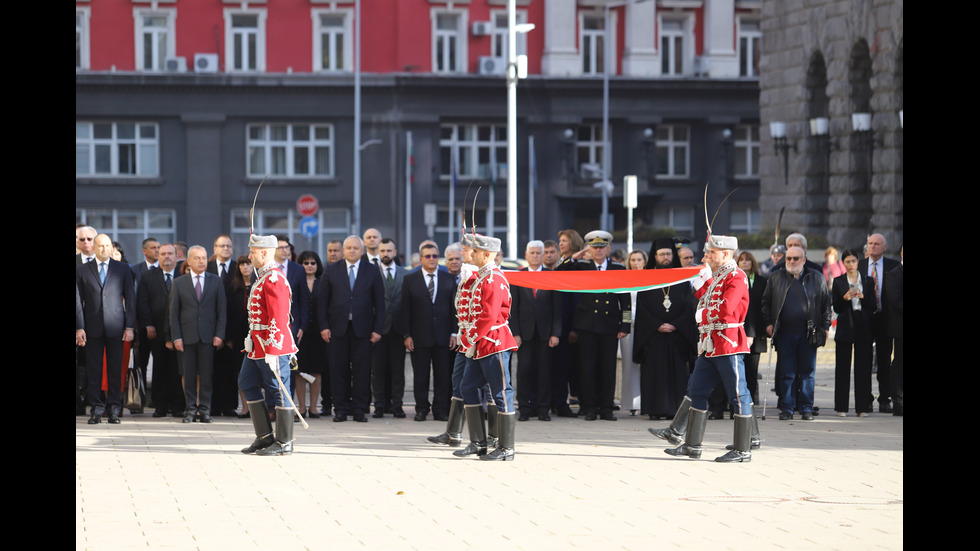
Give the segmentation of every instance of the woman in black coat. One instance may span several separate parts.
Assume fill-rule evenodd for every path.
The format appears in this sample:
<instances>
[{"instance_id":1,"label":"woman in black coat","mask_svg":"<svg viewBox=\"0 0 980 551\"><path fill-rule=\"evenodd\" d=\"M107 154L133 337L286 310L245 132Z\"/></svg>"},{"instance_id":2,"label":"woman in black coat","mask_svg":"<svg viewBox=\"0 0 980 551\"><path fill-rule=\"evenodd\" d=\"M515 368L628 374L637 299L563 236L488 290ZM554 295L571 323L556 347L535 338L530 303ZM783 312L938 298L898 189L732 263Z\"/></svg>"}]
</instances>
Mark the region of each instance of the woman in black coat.
<instances>
[{"instance_id":1,"label":"woman in black coat","mask_svg":"<svg viewBox=\"0 0 980 551\"><path fill-rule=\"evenodd\" d=\"M745 332L750 342L750 352L744 358L746 383L754 403L759 403L758 384L758 373L761 354L767 352L767 338L762 313L762 300L767 283L767 278L762 275L757 260L751 252L743 251L737 257L737 265L746 273L749 285L750 302L744 325Z\"/></svg>"},{"instance_id":2,"label":"woman in black coat","mask_svg":"<svg viewBox=\"0 0 980 551\"><path fill-rule=\"evenodd\" d=\"M876 303L873 282L858 270L859 255L853 250L848 248L842 254L841 258L846 270L844 274L835 278L832 287L833 310L838 314L836 329L835 410L839 417L847 416L849 399L852 349L854 361L854 378L855 410L861 418L873 411L872 379L873 335L871 329L871 320L876 310Z\"/></svg>"}]
</instances>

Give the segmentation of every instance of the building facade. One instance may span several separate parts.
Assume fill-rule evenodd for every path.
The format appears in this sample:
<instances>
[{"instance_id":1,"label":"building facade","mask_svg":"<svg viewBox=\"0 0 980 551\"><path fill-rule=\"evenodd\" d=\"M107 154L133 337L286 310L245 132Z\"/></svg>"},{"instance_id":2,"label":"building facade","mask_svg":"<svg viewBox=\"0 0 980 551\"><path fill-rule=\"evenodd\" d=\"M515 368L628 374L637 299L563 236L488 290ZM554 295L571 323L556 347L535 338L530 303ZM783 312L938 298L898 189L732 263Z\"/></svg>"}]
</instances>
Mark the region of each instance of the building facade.
<instances>
[{"instance_id":1,"label":"building facade","mask_svg":"<svg viewBox=\"0 0 980 551\"><path fill-rule=\"evenodd\" d=\"M249 210L258 185L264 181L254 220L256 231L287 234L298 250L325 251L326 241L376 227L405 253L430 236L442 246L457 238L462 215L480 231L506 239L507 217L506 116L507 0L266 0L76 0L76 218L112 235L131 252L145 236L207 244L219 233L231 233L240 253L249 230ZM763 2L746 0L646 0L610 8L601 0L516 0L516 21L536 26L517 40L518 53L525 56L528 75L517 84L517 145L518 241L555 238L557 231L571 226L583 232L599 227L603 207L598 181L612 181L608 207L612 229L624 231L623 177L638 176L638 206L634 213L635 228L667 228L701 243L705 230L702 201L705 182L710 182L709 210L713 212L732 189L742 188L723 205L715 222L717 231L754 232L760 227L759 188L762 148L758 115ZM296 211L297 198L308 193L318 199L320 209L307 221ZM360 143L354 142L357 106L360 110ZM604 112L609 122L608 140L603 136ZM361 40L356 41L359 11Z\"/></svg>"},{"instance_id":2,"label":"building facade","mask_svg":"<svg viewBox=\"0 0 980 551\"><path fill-rule=\"evenodd\" d=\"M889 255L896 254L903 239L903 37L903 0L796 0L764 2L762 11L763 51L761 59L760 98L764 145L762 149L762 216L765 226L775 226L780 210L785 209L783 225L811 234L826 235L831 244L849 247L863 245L869 233L882 233L892 246ZM777 134L784 129L784 136L773 136L774 121Z\"/></svg>"}]
</instances>

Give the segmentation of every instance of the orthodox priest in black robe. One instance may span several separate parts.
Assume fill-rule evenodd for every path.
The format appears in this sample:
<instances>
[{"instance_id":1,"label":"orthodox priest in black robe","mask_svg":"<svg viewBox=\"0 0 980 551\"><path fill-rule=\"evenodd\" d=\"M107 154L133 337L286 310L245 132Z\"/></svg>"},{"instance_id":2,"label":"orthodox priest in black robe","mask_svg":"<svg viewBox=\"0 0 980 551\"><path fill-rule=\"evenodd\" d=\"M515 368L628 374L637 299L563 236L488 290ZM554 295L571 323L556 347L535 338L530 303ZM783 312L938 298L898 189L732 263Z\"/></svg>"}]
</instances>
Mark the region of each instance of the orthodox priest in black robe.
<instances>
[{"instance_id":1,"label":"orthodox priest in black robe","mask_svg":"<svg viewBox=\"0 0 980 551\"><path fill-rule=\"evenodd\" d=\"M685 394L697 340L697 328L694 317L695 302L689 282L679 284L638 293L634 326L633 361L641 365L640 379L641 389L641 414L649 415L650 419L663 419L672 417L677 410ZM662 239L654 243L650 264L655 270L674 267L674 246L671 239Z\"/></svg>"}]
</instances>

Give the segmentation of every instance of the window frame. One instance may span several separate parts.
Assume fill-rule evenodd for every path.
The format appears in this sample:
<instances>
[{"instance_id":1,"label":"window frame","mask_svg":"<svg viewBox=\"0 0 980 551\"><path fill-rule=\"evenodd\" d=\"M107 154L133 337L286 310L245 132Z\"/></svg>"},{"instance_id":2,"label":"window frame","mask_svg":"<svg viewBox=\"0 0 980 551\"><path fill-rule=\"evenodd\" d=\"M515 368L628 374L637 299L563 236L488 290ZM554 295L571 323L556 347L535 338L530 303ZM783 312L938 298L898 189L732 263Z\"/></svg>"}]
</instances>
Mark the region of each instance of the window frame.
<instances>
[{"instance_id":1,"label":"window frame","mask_svg":"<svg viewBox=\"0 0 980 551\"><path fill-rule=\"evenodd\" d=\"M443 159L448 147L449 160L456 164L457 179L474 179L499 183L507 181L506 149L507 145L506 134L506 124L486 123L441 123L440 128L439 153L440 157L440 181L450 181L452 177L452 166ZM467 138L460 139L460 128L468 129ZM488 130L489 138L481 139L481 128ZM443 137L443 130L452 128L451 136ZM485 149L487 162L481 163L481 153ZM497 173L492 172L495 164ZM467 153L461 154L464 149Z\"/></svg>"},{"instance_id":2,"label":"window frame","mask_svg":"<svg viewBox=\"0 0 980 551\"><path fill-rule=\"evenodd\" d=\"M430 13L431 35L431 72L437 74L466 74L468 70L468 35L467 31L468 21L468 11L464 9L431 8ZM444 69L440 68L439 46L442 41L448 38L455 39L455 56L451 57L449 53L444 53L445 61L456 64L455 69ZM456 27L455 31L442 30L438 28L438 18L443 15L451 15L456 17Z\"/></svg>"},{"instance_id":3,"label":"window frame","mask_svg":"<svg viewBox=\"0 0 980 551\"><path fill-rule=\"evenodd\" d=\"M691 126L687 124L679 124L670 123L657 125L655 129L655 158L657 162L656 179L684 179L690 177L691 137ZM684 163L683 172L679 172L675 166L676 149L684 147ZM659 153L661 149L666 149L667 172L661 172L662 163ZM675 129L686 128L686 139L681 140L674 137ZM661 130L666 130L669 135L665 138L661 137Z\"/></svg>"},{"instance_id":4,"label":"window frame","mask_svg":"<svg viewBox=\"0 0 980 551\"><path fill-rule=\"evenodd\" d=\"M694 235L696 221L694 208L690 207L669 205L655 207L652 212L653 218L652 222L655 227L664 227L672 229L679 235ZM678 226L676 220L681 213L690 218L690 226ZM658 217L665 218L665 225L658 224Z\"/></svg>"},{"instance_id":5,"label":"window frame","mask_svg":"<svg viewBox=\"0 0 980 551\"><path fill-rule=\"evenodd\" d=\"M657 18L658 41L657 45L661 59L661 76L682 77L694 74L694 50L695 38L693 28L694 14L685 13L669 12L667 13L658 13ZM676 58L674 54L676 47L666 48L663 41L668 37L681 38L681 60L682 66L680 70L674 67ZM664 21L679 21L682 28L678 31L664 29ZM666 71L664 65L668 66Z\"/></svg>"},{"instance_id":6,"label":"window frame","mask_svg":"<svg viewBox=\"0 0 980 551\"><path fill-rule=\"evenodd\" d=\"M338 9L318 8L311 11L313 30L313 71L319 73L352 73L353 61L353 25L354 11L349 9ZM322 38L326 28L322 25L322 16L339 16L343 18L342 30L336 32L342 33L341 40L343 51L340 61L344 65L340 67L324 67L323 43ZM335 63L338 61L335 54L330 61Z\"/></svg>"},{"instance_id":7,"label":"window frame","mask_svg":"<svg viewBox=\"0 0 980 551\"><path fill-rule=\"evenodd\" d=\"M733 203L730 207L729 215L730 223L730 230L734 233L740 233L753 234L757 233L762 229L761 222L761 210L757 203ZM744 214L747 221L745 224L740 223L736 223L736 215Z\"/></svg>"},{"instance_id":8,"label":"window frame","mask_svg":"<svg viewBox=\"0 0 980 551\"><path fill-rule=\"evenodd\" d=\"M507 50L508 42L508 28L506 22L508 14L507 10L500 10L492 9L490 12L490 21L494 26L491 36L490 56L507 60L509 59ZM527 33L516 33L516 37L517 55L527 55ZM515 24L519 25L527 23L527 10L515 9ZM504 17L504 26L498 26L497 24L500 17Z\"/></svg>"},{"instance_id":9,"label":"window frame","mask_svg":"<svg viewBox=\"0 0 980 551\"><path fill-rule=\"evenodd\" d=\"M175 8L165 8L159 7L155 9L137 7L133 8L134 24L135 58L135 70L143 72L166 72L166 59L176 57L176 26L175 22L177 13ZM154 56L154 63L159 60L160 66L147 68L144 64L145 53L144 42L148 29L154 29L158 27L148 27L144 25L144 17L161 16L166 18L166 28L165 32L166 46L161 59Z\"/></svg>"},{"instance_id":10,"label":"window frame","mask_svg":"<svg viewBox=\"0 0 980 551\"><path fill-rule=\"evenodd\" d=\"M737 56L739 64L739 76L749 78L759 78L758 64L761 56L761 43L762 39L761 24L761 19L757 16L741 16L737 17L736 37ZM749 30L744 27L747 22L755 23L755 30ZM749 45L748 52L743 47L743 39L746 39ZM752 58L746 57L752 53ZM749 63L750 58L753 62Z\"/></svg>"},{"instance_id":11,"label":"window frame","mask_svg":"<svg viewBox=\"0 0 980 551\"><path fill-rule=\"evenodd\" d=\"M263 8L250 8L246 9L230 8L224 8L225 40L224 65L227 73L261 73L266 71L266 30L267 10ZM253 15L257 17L255 31L256 38L255 51L255 68L249 67L238 68L235 64L236 53L235 44L235 36L251 34L235 30L233 23L233 17L240 15ZM243 49L242 58L244 59L247 53Z\"/></svg>"},{"instance_id":12,"label":"window frame","mask_svg":"<svg viewBox=\"0 0 980 551\"><path fill-rule=\"evenodd\" d=\"M596 76L604 75L606 60L605 44L606 40L605 15L603 10L589 11L583 10L578 13L578 23L579 27L578 38L580 65L583 75ZM609 56L612 61L612 71L610 75L617 75L617 36L618 12L611 11L609 21L610 29L608 29L609 37L612 49ZM596 53L596 49L592 43L589 48L592 61L591 66L586 67L586 39L587 35L602 41L602 48L601 59ZM602 22L603 28L597 32L586 28L586 22L590 19L595 19ZM598 69L601 64L602 70Z\"/></svg>"},{"instance_id":13,"label":"window frame","mask_svg":"<svg viewBox=\"0 0 980 551\"><path fill-rule=\"evenodd\" d=\"M161 243L174 242L177 234L177 217L176 210L171 208L114 208L98 207L92 208L76 207L76 223L94 226L98 232L108 234L113 241L119 242L128 253L127 261L136 262L142 258L142 241L147 238L155 238ZM120 226L120 219L127 218L141 221L134 227ZM162 220L168 220L170 225L154 225L153 222ZM93 221L97 216L100 220L111 219L110 224Z\"/></svg>"},{"instance_id":14,"label":"window frame","mask_svg":"<svg viewBox=\"0 0 980 551\"><path fill-rule=\"evenodd\" d=\"M297 251L308 250L315 250L326 265L326 248L329 241L335 239L345 239L350 233L352 214L349 208L336 207L320 208L315 215L318 222L318 233L312 240L301 234L300 223L303 218L293 207L271 207L262 208L256 207L254 214L255 227L251 230L260 235L286 235ZM229 234L235 242L247 243L250 235L250 220L248 208L231 209L230 222L231 226ZM342 224L326 224L339 216L344 220ZM270 226L266 222L271 218L286 224L273 222Z\"/></svg>"},{"instance_id":15,"label":"window frame","mask_svg":"<svg viewBox=\"0 0 980 551\"><path fill-rule=\"evenodd\" d=\"M147 121L76 121L76 178L159 178L161 169L160 127L158 123ZM131 146L134 172L119 172L122 146ZM99 149L103 147L108 147L110 172L97 172ZM88 172L78 173L78 159L82 145L86 150ZM119 138L119 128L120 124L135 125L133 138ZM96 137L95 127L99 125L111 125L111 136L107 138ZM153 138L142 137L141 129L145 126L154 128ZM88 129L87 137L79 137L79 125L87 125ZM152 167L148 164L151 159L144 159L147 148L153 147ZM142 170L156 169L148 174Z\"/></svg>"},{"instance_id":16,"label":"window frame","mask_svg":"<svg viewBox=\"0 0 980 551\"><path fill-rule=\"evenodd\" d=\"M610 179L606 173L604 162L603 148L606 144L603 139L603 127L602 122L577 124L573 127L575 132L574 141L574 166L578 173L578 179L586 181L599 181L603 179ZM599 172L593 176L584 176L583 164L594 164L599 166ZM588 159L583 159L579 152L588 151ZM587 131L588 135L587 139L582 139L582 131ZM608 145L610 149L610 159L613 146L611 140Z\"/></svg>"},{"instance_id":17,"label":"window frame","mask_svg":"<svg viewBox=\"0 0 980 551\"><path fill-rule=\"evenodd\" d=\"M336 127L333 123L319 122L302 123L294 122L254 122L246 124L245 135L245 150L246 175L250 178L262 178L267 175L285 179L334 179L336 174ZM327 147L329 168L325 173L316 173L317 147ZM307 173L296 173L297 151L307 149ZM282 165L286 168L285 172L273 172L274 160L274 150L279 147L283 148ZM262 169L257 171L252 170L253 148L262 148ZM286 139L274 139L272 129L275 127L286 127ZM296 129L305 127L309 131L307 139L295 138ZM318 128L329 128L330 137L325 139L315 136ZM252 128L263 127L263 138L252 138Z\"/></svg>"},{"instance_id":18,"label":"window frame","mask_svg":"<svg viewBox=\"0 0 980 551\"><path fill-rule=\"evenodd\" d=\"M90 70L91 66L90 53L90 42L91 32L90 27L91 9L88 5L81 7L76 7L76 50L77 59L76 70Z\"/></svg>"},{"instance_id":19,"label":"window frame","mask_svg":"<svg viewBox=\"0 0 980 551\"><path fill-rule=\"evenodd\" d=\"M756 179L760 178L759 168L761 147L761 137L759 125L747 124L735 125L732 136L734 157L736 162L733 168L733 174L735 179ZM739 172L737 160L743 158L746 172Z\"/></svg>"}]
</instances>

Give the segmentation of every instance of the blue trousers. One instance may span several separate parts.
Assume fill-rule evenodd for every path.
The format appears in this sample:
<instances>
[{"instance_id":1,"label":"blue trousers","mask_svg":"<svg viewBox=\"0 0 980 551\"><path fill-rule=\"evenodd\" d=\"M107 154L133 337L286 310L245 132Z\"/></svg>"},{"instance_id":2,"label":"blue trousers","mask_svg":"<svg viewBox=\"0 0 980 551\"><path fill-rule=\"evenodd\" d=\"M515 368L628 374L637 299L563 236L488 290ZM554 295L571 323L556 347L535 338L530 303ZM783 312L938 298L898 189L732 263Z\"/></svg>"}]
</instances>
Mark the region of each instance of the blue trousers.
<instances>
[{"instance_id":1,"label":"blue trousers","mask_svg":"<svg viewBox=\"0 0 980 551\"><path fill-rule=\"evenodd\" d=\"M247 401L254 401L263 399L262 388L278 388L278 384L273 373L264 359L257 360L249 359L246 354L239 374L238 384ZM283 355L279 358L279 375L288 392L290 381L290 355ZM280 391L276 391L274 398L274 406L285 406Z\"/></svg>"},{"instance_id":2,"label":"blue trousers","mask_svg":"<svg viewBox=\"0 0 980 551\"><path fill-rule=\"evenodd\" d=\"M807 343L805 333L781 333L774 341L776 346L779 377L776 383L779 393L778 409L782 412L792 413L798 409L801 413L812 412L814 396L815 382L816 349ZM794 383L797 378L800 382L799 393L795 392Z\"/></svg>"},{"instance_id":3,"label":"blue trousers","mask_svg":"<svg viewBox=\"0 0 980 551\"><path fill-rule=\"evenodd\" d=\"M510 369L509 368L511 351L508 350L476 360L468 360L465 365L460 388L465 405L482 405L481 390L485 385L489 385L490 394L499 411L503 413L514 413L514 391L511 385Z\"/></svg>"},{"instance_id":4,"label":"blue trousers","mask_svg":"<svg viewBox=\"0 0 980 551\"><path fill-rule=\"evenodd\" d=\"M736 354L708 358L703 354L696 359L694 370L689 379L687 390L693 408L701 410L708 410L708 398L714 388L721 382L729 402L737 409L736 414L743 415L748 415L752 412L751 405L751 396L748 390L745 378L743 354Z\"/></svg>"}]
</instances>

